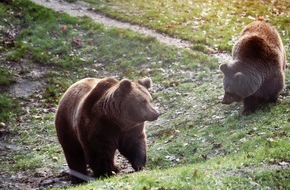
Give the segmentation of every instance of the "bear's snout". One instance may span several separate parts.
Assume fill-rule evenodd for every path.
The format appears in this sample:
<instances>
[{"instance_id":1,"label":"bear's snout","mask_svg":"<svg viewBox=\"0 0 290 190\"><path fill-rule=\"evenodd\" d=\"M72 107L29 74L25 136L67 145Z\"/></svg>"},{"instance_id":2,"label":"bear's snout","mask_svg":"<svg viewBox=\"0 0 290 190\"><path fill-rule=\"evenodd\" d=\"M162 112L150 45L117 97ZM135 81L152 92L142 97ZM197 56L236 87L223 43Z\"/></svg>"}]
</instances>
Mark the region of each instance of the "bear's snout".
<instances>
[{"instance_id":1,"label":"bear's snout","mask_svg":"<svg viewBox=\"0 0 290 190\"><path fill-rule=\"evenodd\" d=\"M222 104L230 104L234 102L239 102L243 99L242 98L232 93L226 92L225 92L222 102Z\"/></svg>"},{"instance_id":2,"label":"bear's snout","mask_svg":"<svg viewBox=\"0 0 290 190\"><path fill-rule=\"evenodd\" d=\"M151 113L147 115L147 116L146 120L150 121L154 121L157 120L160 115L160 114L157 110L153 109Z\"/></svg>"},{"instance_id":3,"label":"bear's snout","mask_svg":"<svg viewBox=\"0 0 290 190\"><path fill-rule=\"evenodd\" d=\"M221 102L223 104L230 104L234 101L230 101L229 98L228 98L225 96L224 96Z\"/></svg>"}]
</instances>

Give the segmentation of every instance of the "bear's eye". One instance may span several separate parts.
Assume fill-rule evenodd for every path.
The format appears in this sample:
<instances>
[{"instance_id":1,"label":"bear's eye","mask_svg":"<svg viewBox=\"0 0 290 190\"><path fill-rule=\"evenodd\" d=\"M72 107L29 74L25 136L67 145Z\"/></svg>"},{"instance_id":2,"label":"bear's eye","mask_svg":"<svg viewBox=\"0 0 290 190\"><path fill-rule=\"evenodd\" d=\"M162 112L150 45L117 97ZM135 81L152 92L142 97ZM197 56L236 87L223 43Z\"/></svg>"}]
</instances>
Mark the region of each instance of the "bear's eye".
<instances>
[{"instance_id":1,"label":"bear's eye","mask_svg":"<svg viewBox=\"0 0 290 190\"><path fill-rule=\"evenodd\" d=\"M147 100L145 99L141 101L143 102L141 103L146 104L147 102Z\"/></svg>"}]
</instances>

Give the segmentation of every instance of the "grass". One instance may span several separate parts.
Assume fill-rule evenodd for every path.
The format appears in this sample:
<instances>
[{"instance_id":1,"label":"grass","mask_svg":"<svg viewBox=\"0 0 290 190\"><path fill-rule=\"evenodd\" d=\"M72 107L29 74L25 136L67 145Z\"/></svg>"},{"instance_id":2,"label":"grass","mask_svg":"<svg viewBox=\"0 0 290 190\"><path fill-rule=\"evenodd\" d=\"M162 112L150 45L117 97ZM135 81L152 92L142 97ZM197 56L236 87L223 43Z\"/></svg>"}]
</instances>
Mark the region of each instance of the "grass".
<instances>
[{"instance_id":1,"label":"grass","mask_svg":"<svg viewBox=\"0 0 290 190\"><path fill-rule=\"evenodd\" d=\"M10 96L6 93L2 93L4 94L0 94L0 122L5 122L11 119L11 118L15 118L16 115L14 114L23 114L23 111L18 107L19 101L17 99Z\"/></svg>"},{"instance_id":2,"label":"grass","mask_svg":"<svg viewBox=\"0 0 290 190\"><path fill-rule=\"evenodd\" d=\"M205 164L185 165L181 167L177 167L166 169L150 171L145 171L141 173L133 173L133 174L115 177L108 179L93 182L85 186L79 186L72 189L151 189L225 189L263 189L267 188L276 189L287 189L290 185L288 176L289 174L289 170L278 169L270 172L261 167L256 167L254 172L249 166L243 167L245 166L239 167L242 163L232 160L239 159L240 161L240 154L226 159L220 158L215 159L215 161L210 161ZM222 165L228 165L225 167Z\"/></svg>"},{"instance_id":3,"label":"grass","mask_svg":"<svg viewBox=\"0 0 290 190\"><path fill-rule=\"evenodd\" d=\"M215 51L225 51L230 52L233 44L237 36L246 24L258 18L262 18L273 24L280 32L284 37L284 43L289 44L290 31L289 27L290 17L290 7L288 0L274 1L253 1L249 0L243 1L230 0L220 1L205 1L201 0L189 1L163 0L102 0L98 1L92 0L84 0L91 3L93 8L97 11L116 19L148 27L175 37L188 40L194 42L194 51L197 47L204 49L208 47Z\"/></svg>"},{"instance_id":4,"label":"grass","mask_svg":"<svg viewBox=\"0 0 290 190\"><path fill-rule=\"evenodd\" d=\"M7 46L1 45L1 57L7 65L12 67L15 63L25 66L35 64L41 68L49 68L47 73L39 79L45 81L47 87L26 98L15 98L8 94L0 93L0 122L5 122L8 131L0 139L7 144L4 154L0 158L1 163L0 170L7 172L29 171L33 172L36 168L49 167L57 173L65 164L64 156L56 137L54 126L54 114L61 95L72 83L84 77L95 77L114 76L122 78L138 79L147 76L152 78L154 84L151 92L155 103L162 115L156 122L147 123L148 151L148 161L145 171L120 175L106 179L100 179L71 189L245 189L290 189L289 166L283 168L283 163L290 163L290 139L289 106L290 100L286 89L279 103L270 105L247 117L240 116L241 104L235 104L228 106L220 104L220 97L223 93L222 84L222 74L218 69L219 62L210 56L206 47L216 43L221 50L228 50L231 46L227 43L234 32L231 27L224 27L224 37L216 38L220 30L213 34L209 33L209 40L202 39L206 36L201 34L198 38L188 37L192 40L198 42L190 51L162 45L156 39L142 36L131 31L113 28L106 28L85 17L79 18L72 18L67 15L36 6L27 0L15 0L10 4L0 4L0 16L4 18L0 20L1 41L8 42L5 31L15 29L17 34L13 38L13 45ZM221 2L196 2L196 5L203 6L211 5L204 14L209 15L213 8L226 21L229 13L235 19L240 13L234 15L231 11L244 9L240 2L235 2L236 8L224 5L227 1ZM177 20L186 15L181 7L187 8L177 1L167 1L168 5L160 1L160 11L164 12L162 19L170 9ZM126 10L128 3L121 1L98 1L97 6L111 14ZM235 26L238 30L250 20L249 15L259 16L262 9L255 10L250 5L264 6L251 1L246 1L252 13L239 18L239 23ZM284 31L283 42L289 42L289 30L283 20L289 18L281 13L276 19L277 23L281 23L279 30ZM191 32L181 32L182 26L186 29L186 25L166 28L170 34L180 37ZM137 11L143 24L154 23L157 19L144 20L149 2L143 1L144 12ZM7 79L13 80L17 77L26 77L15 70L8 71L3 69ZM136 0L131 12L123 16L134 19L132 15L142 4ZM195 6L191 6L192 17L199 17ZM206 22L211 19L216 19L212 16L200 23L211 25L219 22ZM289 72L286 71L286 83L289 84ZM200 24L195 34L202 32ZM31 73L28 66L24 73ZM281 5L277 4L283 12L285 10ZM178 12L185 15L177 15Z\"/></svg>"},{"instance_id":5,"label":"grass","mask_svg":"<svg viewBox=\"0 0 290 190\"><path fill-rule=\"evenodd\" d=\"M10 84L14 81L14 77L12 73L8 68L0 67L0 85L5 86Z\"/></svg>"}]
</instances>

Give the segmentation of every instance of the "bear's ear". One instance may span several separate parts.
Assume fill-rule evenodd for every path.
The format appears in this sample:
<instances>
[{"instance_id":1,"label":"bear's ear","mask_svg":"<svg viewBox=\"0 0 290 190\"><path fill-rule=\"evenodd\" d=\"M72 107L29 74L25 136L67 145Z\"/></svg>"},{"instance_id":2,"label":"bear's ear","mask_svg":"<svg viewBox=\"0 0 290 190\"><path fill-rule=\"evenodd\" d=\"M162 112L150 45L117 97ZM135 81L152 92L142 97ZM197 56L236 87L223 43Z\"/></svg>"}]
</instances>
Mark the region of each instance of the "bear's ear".
<instances>
[{"instance_id":1,"label":"bear's ear","mask_svg":"<svg viewBox=\"0 0 290 190\"><path fill-rule=\"evenodd\" d=\"M151 88L152 84L152 80L149 78L145 78L141 80L138 80L138 83L148 89Z\"/></svg>"},{"instance_id":2,"label":"bear's ear","mask_svg":"<svg viewBox=\"0 0 290 190\"><path fill-rule=\"evenodd\" d=\"M219 67L219 68L224 74L228 73L228 69L229 71L228 66L227 64L221 64Z\"/></svg>"},{"instance_id":3,"label":"bear's ear","mask_svg":"<svg viewBox=\"0 0 290 190\"><path fill-rule=\"evenodd\" d=\"M129 92L132 88L132 86L131 81L130 81L127 79L123 79L120 81L119 88L120 88L122 92Z\"/></svg>"}]
</instances>

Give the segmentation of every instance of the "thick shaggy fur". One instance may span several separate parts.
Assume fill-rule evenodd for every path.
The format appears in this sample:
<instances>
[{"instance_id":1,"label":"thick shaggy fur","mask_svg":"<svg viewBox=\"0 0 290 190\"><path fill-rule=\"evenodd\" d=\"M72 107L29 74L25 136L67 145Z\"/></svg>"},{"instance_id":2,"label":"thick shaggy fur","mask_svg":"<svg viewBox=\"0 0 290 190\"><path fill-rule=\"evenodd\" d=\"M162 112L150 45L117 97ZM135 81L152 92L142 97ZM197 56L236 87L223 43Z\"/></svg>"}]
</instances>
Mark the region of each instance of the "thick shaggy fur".
<instances>
[{"instance_id":1,"label":"thick shaggy fur","mask_svg":"<svg viewBox=\"0 0 290 190\"><path fill-rule=\"evenodd\" d=\"M244 105L243 115L247 115L253 112L262 104L270 102L276 102L281 91L283 90L285 82L284 70L286 69L286 55L280 36L274 27L263 21L254 21L245 27L241 34L239 39L233 48L232 55L233 59L232 63L220 65L220 69L224 74L223 82L225 93L222 103L229 104L235 101L243 101Z\"/></svg>"},{"instance_id":2,"label":"thick shaggy fur","mask_svg":"<svg viewBox=\"0 0 290 190\"><path fill-rule=\"evenodd\" d=\"M118 172L118 168L114 164L114 155L117 148L129 161L137 172L145 167L146 159L146 137L144 127L144 122L156 120L159 115L158 111L153 108L151 102L152 99L147 89L151 87L151 80L147 78L134 83L126 79L119 81L113 78L96 79L92 78L86 78L75 83L67 90L60 101L56 115L55 122L56 129L59 141L62 147L69 167L74 173L78 172L86 175L87 163L92 170L95 177L108 176ZM72 184L81 183L83 180L71 175Z\"/></svg>"}]
</instances>

